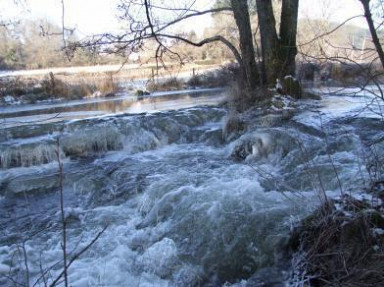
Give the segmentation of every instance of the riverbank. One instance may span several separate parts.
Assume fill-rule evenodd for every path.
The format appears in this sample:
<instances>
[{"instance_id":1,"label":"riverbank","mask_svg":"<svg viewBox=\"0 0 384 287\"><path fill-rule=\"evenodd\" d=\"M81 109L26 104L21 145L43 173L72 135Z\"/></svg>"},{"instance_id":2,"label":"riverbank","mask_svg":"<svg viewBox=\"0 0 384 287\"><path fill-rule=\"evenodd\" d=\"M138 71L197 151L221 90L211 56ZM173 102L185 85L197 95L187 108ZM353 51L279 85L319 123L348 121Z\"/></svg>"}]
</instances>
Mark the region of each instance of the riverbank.
<instances>
[{"instance_id":1,"label":"riverbank","mask_svg":"<svg viewBox=\"0 0 384 287\"><path fill-rule=\"evenodd\" d=\"M219 87L229 83L230 79L229 75L224 75L227 68L222 68L217 65L188 65L182 68L178 68L173 65L167 66L167 70L153 65L128 65L126 66L104 66L88 67L56 68L40 70L5 72L0 75L0 105L18 105L54 101L66 101L91 98L113 97L122 93L130 93L139 95L159 91L195 88Z\"/></svg>"},{"instance_id":2,"label":"riverbank","mask_svg":"<svg viewBox=\"0 0 384 287\"><path fill-rule=\"evenodd\" d=\"M55 74L51 72L42 76L32 77L32 74L27 77L6 77L0 78L0 105L4 106L11 105L19 105L62 101L62 102L82 99L97 98L107 98L119 96L125 94L131 94L136 96L140 99L155 92L191 89L223 87L231 83L232 79L232 72L228 67L216 68L206 67L202 69L195 68L186 72L181 71L153 78L139 78L120 73L116 74L110 72L106 73L88 74L75 74L71 75Z\"/></svg>"}]
</instances>

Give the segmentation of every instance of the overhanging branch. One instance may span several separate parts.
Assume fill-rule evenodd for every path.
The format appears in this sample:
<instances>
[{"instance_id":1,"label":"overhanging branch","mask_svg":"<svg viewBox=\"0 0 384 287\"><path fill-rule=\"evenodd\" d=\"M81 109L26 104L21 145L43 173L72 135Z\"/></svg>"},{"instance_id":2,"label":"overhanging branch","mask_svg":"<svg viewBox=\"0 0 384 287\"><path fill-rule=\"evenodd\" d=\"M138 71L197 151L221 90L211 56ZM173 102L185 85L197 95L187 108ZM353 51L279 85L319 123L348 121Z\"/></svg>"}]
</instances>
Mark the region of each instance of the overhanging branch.
<instances>
[{"instance_id":1,"label":"overhanging branch","mask_svg":"<svg viewBox=\"0 0 384 287\"><path fill-rule=\"evenodd\" d=\"M233 44L221 35L217 35L212 37L206 38L198 42L194 42L190 40L177 35L162 34L158 34L159 37L162 37L176 40L181 41L193 46L200 47L201 47L207 44L215 42L221 42L231 50L237 61L241 66L243 65L241 55Z\"/></svg>"}]
</instances>

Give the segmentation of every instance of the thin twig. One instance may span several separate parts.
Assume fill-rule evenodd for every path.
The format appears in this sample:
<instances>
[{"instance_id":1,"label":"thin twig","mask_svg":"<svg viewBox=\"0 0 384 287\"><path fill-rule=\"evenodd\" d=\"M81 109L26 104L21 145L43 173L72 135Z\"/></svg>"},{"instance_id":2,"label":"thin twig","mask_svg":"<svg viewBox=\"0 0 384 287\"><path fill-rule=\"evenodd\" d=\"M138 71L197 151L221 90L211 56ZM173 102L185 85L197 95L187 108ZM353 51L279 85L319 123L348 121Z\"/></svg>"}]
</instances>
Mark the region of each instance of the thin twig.
<instances>
[{"instance_id":1,"label":"thin twig","mask_svg":"<svg viewBox=\"0 0 384 287\"><path fill-rule=\"evenodd\" d=\"M61 218L62 228L62 242L61 244L63 256L63 268L65 287L69 287L68 283L67 264L67 254L66 247L67 243L66 226L66 221L64 209L63 187L63 166L61 161L60 152L60 145L59 138L57 138L56 150L56 154L58 162L59 170L59 185L60 207Z\"/></svg>"},{"instance_id":2,"label":"thin twig","mask_svg":"<svg viewBox=\"0 0 384 287\"><path fill-rule=\"evenodd\" d=\"M26 271L26 283L27 281L26 286L28 286L29 287L30 275L28 261L27 254L25 246L25 240L22 245L23 254L24 260L24 264Z\"/></svg>"},{"instance_id":3,"label":"thin twig","mask_svg":"<svg viewBox=\"0 0 384 287\"><path fill-rule=\"evenodd\" d=\"M66 267L57 277L50 285L50 287L54 287L64 275L65 271L66 270L70 267L75 260L76 260L90 248L99 238L105 231L107 229L108 225L107 225L100 231L92 241L81 250L77 253L70 259L68 264Z\"/></svg>"}]
</instances>

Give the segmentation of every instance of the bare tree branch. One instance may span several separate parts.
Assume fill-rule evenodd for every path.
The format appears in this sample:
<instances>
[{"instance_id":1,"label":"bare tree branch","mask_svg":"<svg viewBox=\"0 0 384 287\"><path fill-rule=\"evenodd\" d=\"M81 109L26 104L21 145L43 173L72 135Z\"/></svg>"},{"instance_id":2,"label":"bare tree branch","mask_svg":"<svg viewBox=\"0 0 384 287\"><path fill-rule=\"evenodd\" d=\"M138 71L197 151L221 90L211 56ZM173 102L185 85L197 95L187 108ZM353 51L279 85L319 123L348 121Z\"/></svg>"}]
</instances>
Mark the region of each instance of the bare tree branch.
<instances>
[{"instance_id":1,"label":"bare tree branch","mask_svg":"<svg viewBox=\"0 0 384 287\"><path fill-rule=\"evenodd\" d=\"M296 45L299 47L305 46L314 42L319 39L324 37L330 35L342 27L348 22L352 20L357 18L364 17L364 15L355 15L357 16L353 16L347 19L337 26L331 30L324 33L314 38L307 42L300 44Z\"/></svg>"},{"instance_id":2,"label":"bare tree branch","mask_svg":"<svg viewBox=\"0 0 384 287\"><path fill-rule=\"evenodd\" d=\"M192 41L177 35L159 34L158 35L158 36L177 40L182 41L189 44L190 45L198 47L201 47L207 44L215 42L220 42L227 46L230 49L234 55L236 59L240 64L242 63L242 59L240 54L236 48L232 43L222 36L219 35L203 39L202 41L198 42L194 42Z\"/></svg>"}]
</instances>

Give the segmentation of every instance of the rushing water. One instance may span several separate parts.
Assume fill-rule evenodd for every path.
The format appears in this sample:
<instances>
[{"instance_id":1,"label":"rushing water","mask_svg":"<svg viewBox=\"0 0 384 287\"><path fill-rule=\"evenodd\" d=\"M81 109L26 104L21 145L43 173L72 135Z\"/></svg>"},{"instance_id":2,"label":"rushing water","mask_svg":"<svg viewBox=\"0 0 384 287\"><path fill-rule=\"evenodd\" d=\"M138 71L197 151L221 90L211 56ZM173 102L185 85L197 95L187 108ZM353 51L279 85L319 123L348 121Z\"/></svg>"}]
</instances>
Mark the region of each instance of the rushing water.
<instances>
[{"instance_id":1,"label":"rushing water","mask_svg":"<svg viewBox=\"0 0 384 287\"><path fill-rule=\"evenodd\" d=\"M71 265L68 271L70 286L221 286L227 282L239 286L259 286L259 277L282 287L284 278L274 277L272 269L280 274L290 270L282 249L292 225L319 205L318 193L324 191L331 197L343 192L359 192L363 189L370 176L380 176L380 170L371 166L373 156L384 157L384 126L381 114L382 102L376 102L367 109L366 102L373 103L370 97L327 96L321 101L304 101L299 104L305 108L289 120L282 120L281 114L256 111L254 117L248 120L248 130L239 135L223 133L223 127L228 115L227 109L211 106L223 99L223 94L206 91L202 94L150 98L140 102L121 99L101 101L8 108L0 111L3 121L0 144L0 286L43 286L55 279L62 269L62 233L59 204L58 154L63 162L63 185L69 258L89 244L102 229L107 227L95 243Z\"/></svg>"}]
</instances>

